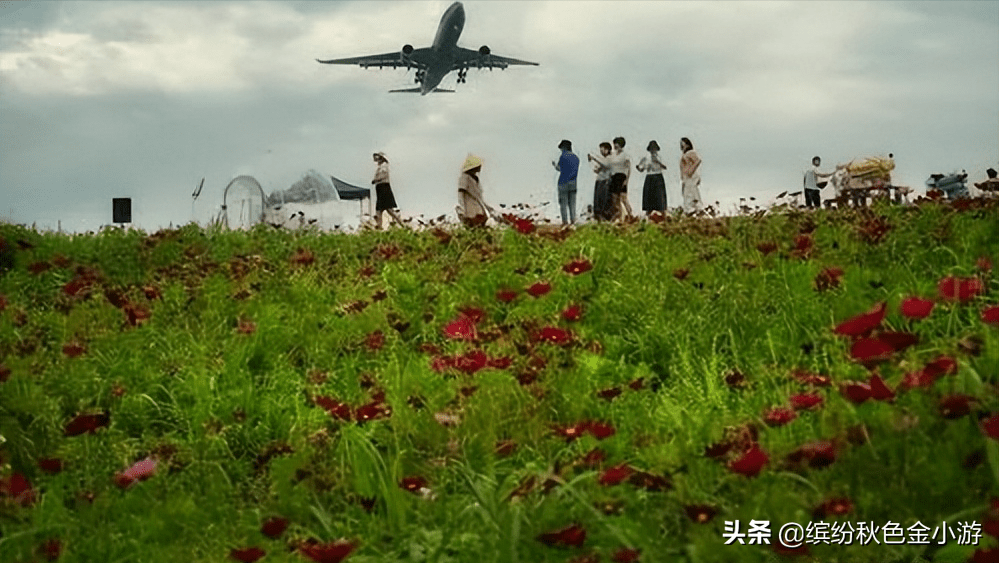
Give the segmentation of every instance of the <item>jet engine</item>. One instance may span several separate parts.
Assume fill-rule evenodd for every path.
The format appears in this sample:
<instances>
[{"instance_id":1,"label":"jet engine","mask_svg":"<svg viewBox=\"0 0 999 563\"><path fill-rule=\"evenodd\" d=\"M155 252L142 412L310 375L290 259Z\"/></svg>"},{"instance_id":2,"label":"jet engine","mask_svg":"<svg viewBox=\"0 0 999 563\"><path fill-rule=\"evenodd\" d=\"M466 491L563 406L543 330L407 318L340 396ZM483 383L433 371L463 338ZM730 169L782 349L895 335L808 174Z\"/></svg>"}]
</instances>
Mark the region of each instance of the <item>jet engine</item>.
<instances>
[{"instance_id":1,"label":"jet engine","mask_svg":"<svg viewBox=\"0 0 999 563\"><path fill-rule=\"evenodd\" d=\"M407 44L402 47L400 55L400 62L409 66L410 62L410 56L414 49L412 45Z\"/></svg>"},{"instance_id":2,"label":"jet engine","mask_svg":"<svg viewBox=\"0 0 999 563\"><path fill-rule=\"evenodd\" d=\"M489 47L484 45L480 47L478 51L480 55L484 56L488 56L491 52Z\"/></svg>"}]
</instances>

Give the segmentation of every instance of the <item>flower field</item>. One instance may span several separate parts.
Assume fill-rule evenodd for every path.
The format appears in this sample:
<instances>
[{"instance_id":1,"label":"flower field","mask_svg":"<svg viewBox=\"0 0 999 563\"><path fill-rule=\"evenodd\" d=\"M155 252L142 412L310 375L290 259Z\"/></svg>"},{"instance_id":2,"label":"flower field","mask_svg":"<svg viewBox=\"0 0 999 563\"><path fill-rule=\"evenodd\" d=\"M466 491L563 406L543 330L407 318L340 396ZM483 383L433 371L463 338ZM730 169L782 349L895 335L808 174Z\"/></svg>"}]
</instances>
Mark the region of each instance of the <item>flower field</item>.
<instances>
[{"instance_id":1,"label":"flower field","mask_svg":"<svg viewBox=\"0 0 999 563\"><path fill-rule=\"evenodd\" d=\"M948 203L924 200L912 207L773 212L724 218L671 217L648 223L586 225L561 231L519 217L510 228L406 230L338 234L258 228L239 233L189 226L156 233L113 230L74 236L0 226L0 562L160 561L577 563L818 561L833 562L999 561L999 206L983 201ZM906 541L835 542L828 533L863 523L906 531ZM770 543L731 541L732 521L746 531L752 520L771 522ZM776 531L793 521L818 534L796 549L779 545ZM921 525L932 541L913 541Z\"/></svg>"}]
</instances>

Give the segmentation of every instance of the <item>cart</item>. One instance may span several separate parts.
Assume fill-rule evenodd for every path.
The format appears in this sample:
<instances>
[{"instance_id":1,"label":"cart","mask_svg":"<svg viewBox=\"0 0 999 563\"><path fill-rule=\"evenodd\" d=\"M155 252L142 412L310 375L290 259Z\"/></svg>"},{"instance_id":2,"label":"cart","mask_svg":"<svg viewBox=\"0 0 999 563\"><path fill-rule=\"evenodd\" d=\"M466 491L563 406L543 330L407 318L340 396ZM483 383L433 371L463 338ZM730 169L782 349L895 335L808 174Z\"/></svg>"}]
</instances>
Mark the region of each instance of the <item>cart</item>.
<instances>
[{"instance_id":1,"label":"cart","mask_svg":"<svg viewBox=\"0 0 999 563\"><path fill-rule=\"evenodd\" d=\"M895 166L892 153L887 158L879 157L869 157L862 160L855 159L846 164L837 166L837 170L833 177L833 182L836 187L838 205L844 205L849 203L856 207L866 207L868 198L877 199L891 197L894 189L894 202L900 204L908 200L908 195L912 193L912 188L905 186L896 186L891 183L891 172Z\"/></svg>"},{"instance_id":2,"label":"cart","mask_svg":"<svg viewBox=\"0 0 999 563\"><path fill-rule=\"evenodd\" d=\"M970 194L966 184L968 176L965 170L960 173L955 172L950 174L931 174L929 178L926 182L927 187L932 190L938 190L944 194L948 200L952 200L969 197Z\"/></svg>"}]
</instances>

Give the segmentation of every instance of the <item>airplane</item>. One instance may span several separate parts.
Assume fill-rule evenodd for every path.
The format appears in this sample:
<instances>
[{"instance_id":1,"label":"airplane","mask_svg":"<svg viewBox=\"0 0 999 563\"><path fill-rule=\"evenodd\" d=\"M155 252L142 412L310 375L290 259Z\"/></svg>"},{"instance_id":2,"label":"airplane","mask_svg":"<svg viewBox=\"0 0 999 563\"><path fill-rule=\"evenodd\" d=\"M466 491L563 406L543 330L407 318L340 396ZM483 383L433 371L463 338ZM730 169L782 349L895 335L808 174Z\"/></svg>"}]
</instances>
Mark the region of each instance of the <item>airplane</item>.
<instances>
[{"instance_id":1,"label":"airplane","mask_svg":"<svg viewBox=\"0 0 999 563\"><path fill-rule=\"evenodd\" d=\"M539 66L537 63L493 55L489 47L484 45L476 51L456 46L465 22L465 13L461 2L455 2L443 14L432 47L414 49L410 44L404 45L400 51L377 55L325 60L315 59L321 64L358 64L361 68L378 67L416 69L415 82L420 85L414 88L390 90L391 93L400 92L425 94L432 92L455 92L438 87L444 76L453 71L458 72L457 83L465 83L468 68L504 69L511 65L528 65Z\"/></svg>"}]
</instances>

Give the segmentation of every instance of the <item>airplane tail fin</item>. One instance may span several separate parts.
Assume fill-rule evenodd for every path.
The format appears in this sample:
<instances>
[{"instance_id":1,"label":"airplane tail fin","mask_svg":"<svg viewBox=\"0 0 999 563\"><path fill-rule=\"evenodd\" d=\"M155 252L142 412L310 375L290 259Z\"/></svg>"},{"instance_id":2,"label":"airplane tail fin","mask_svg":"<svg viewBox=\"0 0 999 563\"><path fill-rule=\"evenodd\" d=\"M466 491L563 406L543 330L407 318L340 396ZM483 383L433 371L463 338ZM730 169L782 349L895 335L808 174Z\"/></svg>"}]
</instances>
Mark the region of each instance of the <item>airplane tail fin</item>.
<instances>
[{"instance_id":1,"label":"airplane tail fin","mask_svg":"<svg viewBox=\"0 0 999 563\"><path fill-rule=\"evenodd\" d=\"M418 88L400 89L390 90L389 93L422 93L421 88L417 87ZM453 93L456 91L445 89L439 88L435 88L431 91L434 93Z\"/></svg>"}]
</instances>

